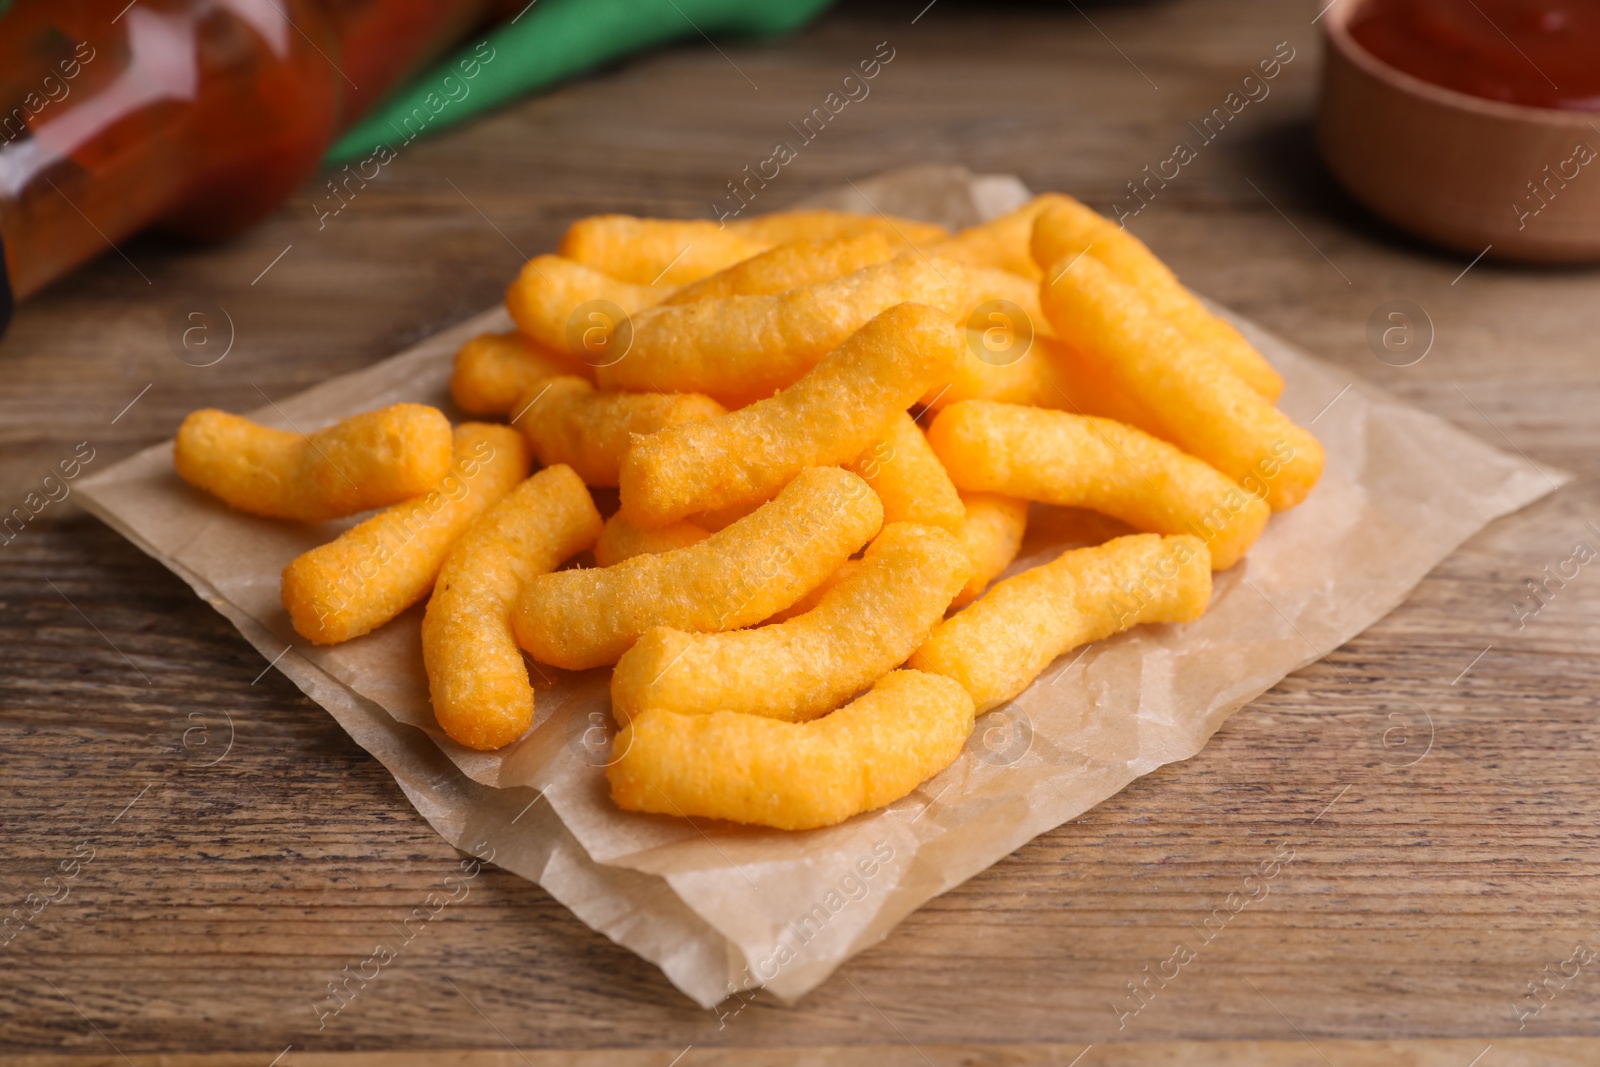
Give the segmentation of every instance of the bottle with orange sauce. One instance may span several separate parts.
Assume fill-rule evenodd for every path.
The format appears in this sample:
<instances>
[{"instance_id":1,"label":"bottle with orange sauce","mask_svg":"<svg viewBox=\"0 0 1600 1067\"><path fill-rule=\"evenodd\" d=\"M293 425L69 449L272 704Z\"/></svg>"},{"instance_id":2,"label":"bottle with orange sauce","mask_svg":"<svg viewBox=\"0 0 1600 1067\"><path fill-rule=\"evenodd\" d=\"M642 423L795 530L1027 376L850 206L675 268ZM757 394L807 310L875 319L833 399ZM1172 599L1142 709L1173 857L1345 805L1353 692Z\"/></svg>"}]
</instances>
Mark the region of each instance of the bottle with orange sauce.
<instances>
[{"instance_id":1,"label":"bottle with orange sauce","mask_svg":"<svg viewBox=\"0 0 1600 1067\"><path fill-rule=\"evenodd\" d=\"M14 300L28 296L71 269L148 226L195 239L227 236L260 219L313 173L331 140L391 88L484 19L489 0L0 0L0 332Z\"/></svg>"}]
</instances>

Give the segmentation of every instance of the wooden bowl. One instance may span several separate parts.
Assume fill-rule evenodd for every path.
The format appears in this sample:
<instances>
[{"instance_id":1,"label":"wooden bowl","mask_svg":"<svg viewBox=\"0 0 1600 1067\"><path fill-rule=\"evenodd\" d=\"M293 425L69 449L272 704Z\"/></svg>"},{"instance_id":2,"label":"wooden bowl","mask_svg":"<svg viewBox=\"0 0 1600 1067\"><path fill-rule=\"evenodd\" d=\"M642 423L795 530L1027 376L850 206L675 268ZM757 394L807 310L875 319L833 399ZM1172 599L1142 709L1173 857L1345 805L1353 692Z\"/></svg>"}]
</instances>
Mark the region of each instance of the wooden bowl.
<instances>
[{"instance_id":1,"label":"wooden bowl","mask_svg":"<svg viewBox=\"0 0 1600 1067\"><path fill-rule=\"evenodd\" d=\"M1528 107L1487 100L1428 83L1383 63L1353 40L1347 27L1363 0L1334 0L1323 19L1325 59L1317 126L1319 149L1339 181L1363 204L1401 228L1446 247L1475 256L1487 250L1490 258L1550 263L1600 261L1600 114Z\"/></svg>"}]
</instances>

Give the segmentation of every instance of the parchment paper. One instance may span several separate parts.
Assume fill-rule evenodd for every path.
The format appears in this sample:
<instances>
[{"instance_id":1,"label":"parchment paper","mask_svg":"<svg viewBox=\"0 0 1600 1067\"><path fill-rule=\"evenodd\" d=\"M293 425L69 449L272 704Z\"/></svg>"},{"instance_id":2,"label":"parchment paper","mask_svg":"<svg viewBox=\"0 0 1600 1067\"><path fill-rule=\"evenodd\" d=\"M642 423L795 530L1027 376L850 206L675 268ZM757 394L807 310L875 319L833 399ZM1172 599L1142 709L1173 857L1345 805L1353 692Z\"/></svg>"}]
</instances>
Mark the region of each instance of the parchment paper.
<instances>
[{"instance_id":1,"label":"parchment paper","mask_svg":"<svg viewBox=\"0 0 1600 1067\"><path fill-rule=\"evenodd\" d=\"M589 925L659 966L677 987L704 1006L759 983L785 999L800 996L930 898L968 879L1041 832L1070 820L1162 764L1193 757L1230 714L1291 672L1340 645L1394 608L1426 573L1477 529L1551 491L1550 477L1436 419L1392 400L1339 374L1251 325L1234 319L1286 377L1282 408L1302 426L1312 421L1329 454L1326 477L1302 507L1275 517L1245 562L1218 576L1210 611L1193 625L1145 627L1064 657L1018 699L981 719L966 752L949 769L889 808L826 830L790 833L619 812L610 804L603 779L610 729L606 671L571 673L536 667L538 719L528 737L495 754L470 752L444 738L432 721L420 653L420 606L364 639L319 649L296 637L279 602L279 572L295 555L332 537L338 525L311 528L246 516L183 484L172 470L170 442L146 450L79 485L86 507L180 576L389 769L418 811L451 843L466 850L488 843L498 865L540 884ZM317 428L349 414L408 399L450 408L447 383L453 351L475 332L510 326L497 308L399 355L249 414L267 424ZM863 181L816 204L918 217L957 228L1011 209L1029 196L1015 177L973 175L957 167L920 167ZM1082 537L1076 517L1035 509L1036 523L1016 569L1045 560Z\"/></svg>"}]
</instances>

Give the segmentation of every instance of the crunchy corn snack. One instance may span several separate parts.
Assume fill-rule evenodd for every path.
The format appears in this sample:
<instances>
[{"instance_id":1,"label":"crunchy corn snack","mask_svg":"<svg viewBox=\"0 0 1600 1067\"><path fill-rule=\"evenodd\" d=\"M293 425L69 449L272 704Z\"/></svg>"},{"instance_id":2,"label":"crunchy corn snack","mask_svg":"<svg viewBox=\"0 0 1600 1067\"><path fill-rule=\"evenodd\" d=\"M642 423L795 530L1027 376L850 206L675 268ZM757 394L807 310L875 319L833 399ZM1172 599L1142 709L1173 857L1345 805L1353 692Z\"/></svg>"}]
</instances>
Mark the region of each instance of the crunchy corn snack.
<instances>
[{"instance_id":1,"label":"crunchy corn snack","mask_svg":"<svg viewBox=\"0 0 1600 1067\"><path fill-rule=\"evenodd\" d=\"M568 464L591 486L617 486L619 469L636 435L648 435L671 426L710 419L725 414L721 405L707 397L694 394L631 393L599 391L579 377L559 377L536 383L531 392L520 400L514 424L523 432L541 465Z\"/></svg>"},{"instance_id":2,"label":"crunchy corn snack","mask_svg":"<svg viewBox=\"0 0 1600 1067\"><path fill-rule=\"evenodd\" d=\"M501 499L528 474L528 449L519 435L508 427L466 422L454 430L454 460L450 472L435 490L391 507L349 529L334 540L300 555L283 571L281 596L296 632L316 644L339 643L365 634L392 619L429 594L449 549L483 512Z\"/></svg>"},{"instance_id":3,"label":"crunchy corn snack","mask_svg":"<svg viewBox=\"0 0 1600 1067\"><path fill-rule=\"evenodd\" d=\"M453 399L462 412L475 416L506 416L515 413L518 401L529 394L530 388L546 378L573 375L592 379L594 371L586 365L538 344L517 330L498 333L485 333L470 339L456 354L450 385Z\"/></svg>"},{"instance_id":4,"label":"crunchy corn snack","mask_svg":"<svg viewBox=\"0 0 1600 1067\"><path fill-rule=\"evenodd\" d=\"M937 526L953 531L959 530L965 518L965 509L953 483L916 422L903 411L895 414L878 440L860 454L849 466L871 486L883 502L886 523L909 522Z\"/></svg>"},{"instance_id":5,"label":"crunchy corn snack","mask_svg":"<svg viewBox=\"0 0 1600 1067\"><path fill-rule=\"evenodd\" d=\"M850 462L937 377L949 371L959 357L959 337L946 318L932 307L902 303L876 316L791 387L739 410L697 423L682 423L637 440L622 461L620 477L621 507L631 523L657 527L687 516L768 499L804 468Z\"/></svg>"},{"instance_id":6,"label":"crunchy corn snack","mask_svg":"<svg viewBox=\"0 0 1600 1067\"><path fill-rule=\"evenodd\" d=\"M1056 560L995 584L983 597L942 623L910 659L910 667L954 678L967 690L981 713L1019 695L1058 655L1142 623L1189 622L1203 614L1211 595L1211 567L1205 544L1196 537L1141 534L1118 538L1099 546L1063 552Z\"/></svg>"},{"instance_id":7,"label":"crunchy corn snack","mask_svg":"<svg viewBox=\"0 0 1600 1067\"><path fill-rule=\"evenodd\" d=\"M803 240L779 245L680 289L663 302L667 305L686 304L708 299L742 295L772 294L803 286L826 282L892 258L897 253L889 239L879 232L869 232L860 235L832 240Z\"/></svg>"},{"instance_id":8,"label":"crunchy corn snack","mask_svg":"<svg viewBox=\"0 0 1600 1067\"><path fill-rule=\"evenodd\" d=\"M1220 570L1232 566L1260 536L1270 514L1265 504L1210 467L1160 439L1111 420L984 401L966 401L943 410L930 428L930 441L959 488L1066 506L1085 507L1113 516L1142 531L1171 534L1190 533L1207 541L1213 565Z\"/></svg>"},{"instance_id":9,"label":"crunchy corn snack","mask_svg":"<svg viewBox=\"0 0 1600 1067\"><path fill-rule=\"evenodd\" d=\"M1317 439L1288 419L1239 377L1196 348L1135 290L1092 256L1083 256L1055 272L1042 288L1042 300L1051 319L1064 327L1071 323L1073 346L1121 392L1149 412L1163 437L1216 468L1254 495L1263 496L1274 512L1297 505L1321 477L1326 455Z\"/></svg>"},{"instance_id":10,"label":"crunchy corn snack","mask_svg":"<svg viewBox=\"0 0 1600 1067\"><path fill-rule=\"evenodd\" d=\"M653 307L631 315L627 356L597 368L597 380L605 387L706 393L733 409L744 406L794 382L875 316L901 302L929 304L963 325L983 303L1001 299L1017 306L1038 331L1048 328L1038 303L1038 287L1017 276L909 253L822 284L806 286L778 294L725 297L681 305Z\"/></svg>"},{"instance_id":11,"label":"crunchy corn snack","mask_svg":"<svg viewBox=\"0 0 1600 1067\"><path fill-rule=\"evenodd\" d=\"M262 516L316 522L352 515L427 492L444 479L451 460L450 422L437 409L419 404L397 404L349 417L334 425L308 434L267 428L242 417L210 408L192 412L179 428L174 447L174 466L182 479L243 511Z\"/></svg>"},{"instance_id":12,"label":"crunchy corn snack","mask_svg":"<svg viewBox=\"0 0 1600 1067\"><path fill-rule=\"evenodd\" d=\"M978 598L993 580L1009 567L1018 554L1026 529L1029 507L1028 501L991 493L963 492L959 496L964 505L964 519L959 535L968 554L971 568L968 582L953 600L952 607L960 607Z\"/></svg>"},{"instance_id":13,"label":"crunchy corn snack","mask_svg":"<svg viewBox=\"0 0 1600 1067\"><path fill-rule=\"evenodd\" d=\"M1048 280L1053 280L1063 263L1087 251L1127 284L1139 290L1155 310L1195 344L1204 349L1268 401L1275 401L1285 387L1280 374L1230 325L1209 311L1136 236L1070 197L1054 195L1037 215L1030 242L1038 267L1049 271Z\"/></svg>"},{"instance_id":14,"label":"crunchy corn snack","mask_svg":"<svg viewBox=\"0 0 1600 1067\"><path fill-rule=\"evenodd\" d=\"M601 527L601 519L581 479L567 466L553 466L535 474L482 514L448 551L422 621L422 650L435 717L446 734L459 743L478 750L493 750L515 741L532 725L535 694L508 620L521 588L532 575L552 571L567 558L593 545Z\"/></svg>"},{"instance_id":15,"label":"crunchy corn snack","mask_svg":"<svg viewBox=\"0 0 1600 1067\"><path fill-rule=\"evenodd\" d=\"M692 632L711 632L751 625L794 603L879 532L883 510L876 496L857 476L837 468L817 467L802 472L775 499L716 534L692 546L657 555L637 556L611 567L563 571L531 579L512 618L519 644L540 661L574 671L614 663L645 631L660 625Z\"/></svg>"},{"instance_id":16,"label":"crunchy corn snack","mask_svg":"<svg viewBox=\"0 0 1600 1067\"><path fill-rule=\"evenodd\" d=\"M653 710L640 715L617 736L614 749L623 753L607 770L614 802L624 810L720 818L790 830L829 826L902 797L955 761L973 727L972 699L952 680L907 669L886 674L866 695L822 718L800 724L729 712L695 715Z\"/></svg>"},{"instance_id":17,"label":"crunchy corn snack","mask_svg":"<svg viewBox=\"0 0 1600 1067\"><path fill-rule=\"evenodd\" d=\"M606 521L594 548L595 563L601 567L609 567L638 555L658 554L690 546L709 537L712 532L692 522L682 521L651 529L634 526L619 511Z\"/></svg>"},{"instance_id":18,"label":"crunchy corn snack","mask_svg":"<svg viewBox=\"0 0 1600 1067\"><path fill-rule=\"evenodd\" d=\"M692 634L662 626L648 631L618 661L611 683L613 707L625 720L653 708L688 714L724 710L800 722L827 713L903 662L941 620L952 598L965 583L970 566L963 546L945 530L908 523L886 524L857 567L830 588L814 609L787 621L745 630Z\"/></svg>"},{"instance_id":19,"label":"crunchy corn snack","mask_svg":"<svg viewBox=\"0 0 1600 1067\"><path fill-rule=\"evenodd\" d=\"M734 228L703 220L673 220L640 218L624 215L599 215L575 221L559 245L559 254L628 283L676 287L691 283L759 253L778 241L754 237Z\"/></svg>"}]
</instances>

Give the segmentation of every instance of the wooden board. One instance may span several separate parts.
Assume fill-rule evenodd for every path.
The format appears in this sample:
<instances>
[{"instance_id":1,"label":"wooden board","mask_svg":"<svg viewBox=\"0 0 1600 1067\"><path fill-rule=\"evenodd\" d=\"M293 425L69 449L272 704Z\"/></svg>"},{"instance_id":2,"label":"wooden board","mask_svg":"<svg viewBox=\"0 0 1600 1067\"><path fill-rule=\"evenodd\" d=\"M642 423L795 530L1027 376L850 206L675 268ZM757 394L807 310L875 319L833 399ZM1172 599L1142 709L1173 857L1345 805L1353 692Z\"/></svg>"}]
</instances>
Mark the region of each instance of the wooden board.
<instances>
[{"instance_id":1,"label":"wooden board","mask_svg":"<svg viewBox=\"0 0 1600 1067\"><path fill-rule=\"evenodd\" d=\"M88 441L94 470L165 436L195 406L247 409L383 357L493 302L525 256L553 246L568 219L602 209L703 217L744 165L754 164L883 40L896 51L865 100L849 105L759 196L763 210L862 175L930 159L1009 173L1106 208L1284 40L1296 51L1263 101L1248 105L1130 224L1193 285L1360 378L1379 383L1505 449L1577 472L1571 486L1469 541L1385 621L1238 714L1196 760L1163 769L919 911L796 1006L761 996L719 1015L695 1009L651 967L587 929L535 886L490 870L319 1032L312 1002L452 870L457 858L411 809L386 774L171 575L64 501L0 547L0 903L19 908L62 860L94 854L59 900L0 952L0 1051L36 1054L249 1053L250 1063L359 1049L482 1050L519 1063L539 1050L638 1049L637 1063L708 1062L827 1062L858 1046L861 1062L1071 1063L1186 1062L1316 1063L1413 1062L1362 1041L1409 1039L1417 1063L1496 1063L1594 1061L1594 1044L1513 1045L1600 1032L1600 961L1523 998L1597 932L1600 570L1585 566L1519 628L1513 605L1581 540L1600 548L1600 389L1594 273L1498 268L1433 253L1375 223L1341 195L1316 162L1309 126L1318 63L1311 6L1228 0L1085 8L944 3L848 5L786 42L685 45L633 61L429 142L415 142L320 230L311 187L248 236L199 251L141 237L113 253L24 306L0 349L0 502L17 505L50 467ZM1128 989L1205 927L1258 861L1286 842L1295 853L1266 898L1243 909L1134 1015ZM1437 334L1427 358L1405 369L1379 362L1365 339L1375 309L1402 297L1424 307ZM237 332L227 359L198 369L171 354L166 332L204 300L226 307ZM1269 1041L1279 1045L1141 1045L1118 1060L1108 1042Z\"/></svg>"}]
</instances>

